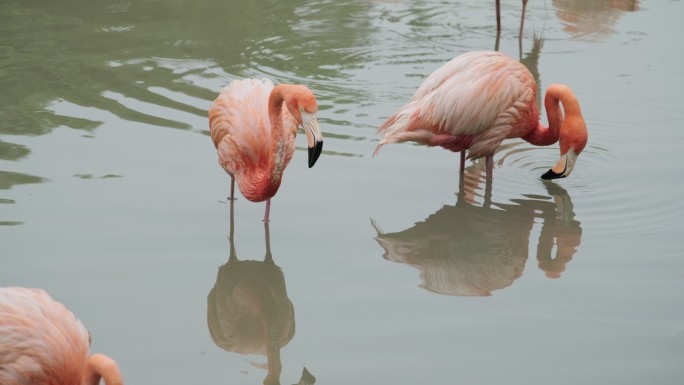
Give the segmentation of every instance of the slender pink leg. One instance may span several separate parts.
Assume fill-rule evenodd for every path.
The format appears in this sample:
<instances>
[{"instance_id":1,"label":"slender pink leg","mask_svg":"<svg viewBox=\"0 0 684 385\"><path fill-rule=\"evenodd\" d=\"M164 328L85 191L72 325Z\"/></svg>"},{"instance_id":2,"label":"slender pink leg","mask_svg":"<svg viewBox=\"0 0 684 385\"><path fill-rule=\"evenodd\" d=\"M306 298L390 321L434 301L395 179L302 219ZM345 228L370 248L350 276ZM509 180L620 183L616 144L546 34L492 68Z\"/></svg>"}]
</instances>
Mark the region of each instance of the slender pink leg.
<instances>
[{"instance_id":1,"label":"slender pink leg","mask_svg":"<svg viewBox=\"0 0 684 385\"><path fill-rule=\"evenodd\" d=\"M270 204L271 198L267 199L266 204L265 213L263 221L265 222L269 222Z\"/></svg>"},{"instance_id":2,"label":"slender pink leg","mask_svg":"<svg viewBox=\"0 0 684 385\"><path fill-rule=\"evenodd\" d=\"M464 174L465 166L465 150L461 150L463 151L460 151L460 174L462 175Z\"/></svg>"}]
</instances>

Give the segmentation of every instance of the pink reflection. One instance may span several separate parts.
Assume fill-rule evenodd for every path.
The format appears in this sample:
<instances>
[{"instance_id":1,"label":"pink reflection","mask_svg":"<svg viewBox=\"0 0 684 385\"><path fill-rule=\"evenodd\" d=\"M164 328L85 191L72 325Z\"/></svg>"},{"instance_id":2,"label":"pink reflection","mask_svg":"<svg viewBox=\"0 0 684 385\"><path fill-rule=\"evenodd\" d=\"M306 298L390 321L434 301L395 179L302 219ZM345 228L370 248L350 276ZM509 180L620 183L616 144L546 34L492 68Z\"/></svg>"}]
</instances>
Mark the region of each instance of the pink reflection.
<instances>
[{"instance_id":1,"label":"pink reflection","mask_svg":"<svg viewBox=\"0 0 684 385\"><path fill-rule=\"evenodd\" d=\"M556 9L556 13L559 18L564 24L564 30L576 38L586 38L596 40L606 37L614 32L614 26L623 15L627 12L636 12L639 8L639 0L553 0L553 5Z\"/></svg>"},{"instance_id":2,"label":"pink reflection","mask_svg":"<svg viewBox=\"0 0 684 385\"><path fill-rule=\"evenodd\" d=\"M529 241L534 224L541 222L542 227L537 247L538 267L550 278L559 278L581 243L582 230L579 222L575 219L571 200L566 191L551 181L545 183L549 198L540 197L513 200L510 204L491 203L490 191L485 190L484 205L477 205L477 187L483 178L482 169L472 166L466 170L455 205L446 205L409 229L393 233L383 233L377 224L373 222L377 234L375 238L384 250L383 258L412 266L420 271L421 287L438 294L472 296L489 296L492 292L509 286L522 275L529 253Z\"/></svg>"}]
</instances>

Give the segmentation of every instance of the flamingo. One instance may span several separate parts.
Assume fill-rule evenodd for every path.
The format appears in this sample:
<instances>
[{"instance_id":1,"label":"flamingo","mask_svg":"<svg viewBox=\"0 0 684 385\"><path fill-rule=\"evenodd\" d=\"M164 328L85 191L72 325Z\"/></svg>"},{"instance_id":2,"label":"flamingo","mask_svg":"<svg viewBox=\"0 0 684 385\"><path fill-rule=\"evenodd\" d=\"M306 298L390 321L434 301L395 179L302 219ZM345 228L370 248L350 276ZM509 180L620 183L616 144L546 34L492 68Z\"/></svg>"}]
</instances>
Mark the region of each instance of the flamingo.
<instances>
[{"instance_id":1,"label":"flamingo","mask_svg":"<svg viewBox=\"0 0 684 385\"><path fill-rule=\"evenodd\" d=\"M97 385L103 378L106 385L123 385L123 379L115 362L110 358L101 354L88 355L90 340L89 333L78 319L62 304L53 300L44 290L15 287L0 288L0 384L7 385L33 384L38 385L63 385L68 384Z\"/></svg>"},{"instance_id":2,"label":"flamingo","mask_svg":"<svg viewBox=\"0 0 684 385\"><path fill-rule=\"evenodd\" d=\"M270 201L280 186L283 172L294 154L295 145L294 140L299 126L303 126L308 142L308 164L311 168L321 154L323 143L322 135L316 118L317 104L314 94L310 89L302 85L280 84L276 86L269 80L246 79L233 81L222 90L209 109L209 119L211 136L218 153L219 163L231 177L231 200L234 199L234 187L236 179L241 193L249 200L255 202L266 201L264 221L269 222Z\"/></svg>"},{"instance_id":3,"label":"flamingo","mask_svg":"<svg viewBox=\"0 0 684 385\"><path fill-rule=\"evenodd\" d=\"M555 179L570 176L577 158L587 143L587 130L576 96L568 86L561 84L550 84L546 92L544 102L550 126L543 125L539 120L539 112L536 103L536 81L524 65L500 52L492 51L464 53L448 62L425 79L409 102L378 128L377 132L383 136L375 150L374 156L384 144L411 141L430 146L439 146L461 154L461 175L464 169L466 149L470 160L486 156L487 180L492 179L493 155L505 138L520 138L534 145L550 145L560 141L560 158L552 168L542 175L542 179Z\"/></svg>"},{"instance_id":4,"label":"flamingo","mask_svg":"<svg viewBox=\"0 0 684 385\"><path fill-rule=\"evenodd\" d=\"M527 2L529 0L522 0L522 11L520 27L519 32L519 39L523 38L522 37L522 34L524 23L525 14ZM496 11L497 31L497 35L500 34L501 28L500 5L500 0L496 0L495 2L496 6Z\"/></svg>"}]
</instances>

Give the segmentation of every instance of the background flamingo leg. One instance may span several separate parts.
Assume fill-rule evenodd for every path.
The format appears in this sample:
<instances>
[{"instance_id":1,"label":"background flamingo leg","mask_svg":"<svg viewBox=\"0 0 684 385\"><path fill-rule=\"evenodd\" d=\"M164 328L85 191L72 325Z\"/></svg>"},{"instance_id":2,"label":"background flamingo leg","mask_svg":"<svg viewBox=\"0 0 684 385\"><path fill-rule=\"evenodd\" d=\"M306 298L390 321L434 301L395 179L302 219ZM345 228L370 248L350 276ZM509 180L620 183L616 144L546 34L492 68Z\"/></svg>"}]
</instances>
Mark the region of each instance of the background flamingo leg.
<instances>
[{"instance_id":1,"label":"background flamingo leg","mask_svg":"<svg viewBox=\"0 0 684 385\"><path fill-rule=\"evenodd\" d=\"M526 9L526 5L528 0L522 0L523 5L522 6L522 10L520 27L519 34L519 40L523 39L522 38L522 35L524 23Z\"/></svg>"},{"instance_id":2,"label":"background flamingo leg","mask_svg":"<svg viewBox=\"0 0 684 385\"><path fill-rule=\"evenodd\" d=\"M497 28L497 32L499 32L499 34L501 30L501 26L500 7L500 0L496 0L495 2L496 6L496 14Z\"/></svg>"},{"instance_id":3,"label":"background flamingo leg","mask_svg":"<svg viewBox=\"0 0 684 385\"><path fill-rule=\"evenodd\" d=\"M492 181L493 171L493 155L487 155L486 158L486 178L487 182L491 182Z\"/></svg>"}]
</instances>

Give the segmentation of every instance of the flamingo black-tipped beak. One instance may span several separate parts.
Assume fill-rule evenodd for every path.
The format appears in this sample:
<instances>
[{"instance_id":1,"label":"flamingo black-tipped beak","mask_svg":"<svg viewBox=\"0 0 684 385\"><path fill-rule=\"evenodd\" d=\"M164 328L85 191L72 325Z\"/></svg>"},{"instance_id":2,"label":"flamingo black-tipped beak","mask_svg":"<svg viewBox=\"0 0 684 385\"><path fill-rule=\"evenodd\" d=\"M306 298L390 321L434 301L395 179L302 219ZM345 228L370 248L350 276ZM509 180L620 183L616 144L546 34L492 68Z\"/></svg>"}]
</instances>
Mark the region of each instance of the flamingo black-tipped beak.
<instances>
[{"instance_id":1,"label":"flamingo black-tipped beak","mask_svg":"<svg viewBox=\"0 0 684 385\"><path fill-rule=\"evenodd\" d=\"M566 153L562 154L558 162L550 169L545 173L540 177L545 180L549 180L568 177L572 171L576 162L578 154L571 148L566 151Z\"/></svg>"},{"instance_id":2,"label":"flamingo black-tipped beak","mask_svg":"<svg viewBox=\"0 0 684 385\"><path fill-rule=\"evenodd\" d=\"M322 151L323 145L323 141L315 141L315 143L313 147L308 147L308 162L309 168L313 167L320 155Z\"/></svg>"},{"instance_id":3,"label":"flamingo black-tipped beak","mask_svg":"<svg viewBox=\"0 0 684 385\"><path fill-rule=\"evenodd\" d=\"M548 171L541 176L541 178L545 180L549 180L561 178L565 178L567 176L562 173L557 173L552 170L553 169L549 169Z\"/></svg>"},{"instance_id":4,"label":"flamingo black-tipped beak","mask_svg":"<svg viewBox=\"0 0 684 385\"><path fill-rule=\"evenodd\" d=\"M313 113L308 113L302 109L300 113L301 114L302 124L307 137L308 151L308 164L310 169L314 165L321 154L323 145L323 137L317 122L316 115Z\"/></svg>"}]
</instances>

